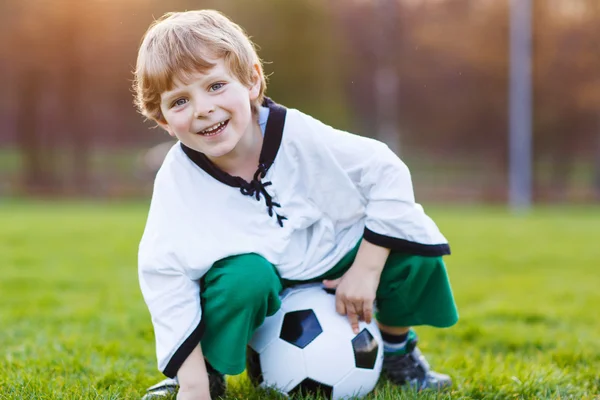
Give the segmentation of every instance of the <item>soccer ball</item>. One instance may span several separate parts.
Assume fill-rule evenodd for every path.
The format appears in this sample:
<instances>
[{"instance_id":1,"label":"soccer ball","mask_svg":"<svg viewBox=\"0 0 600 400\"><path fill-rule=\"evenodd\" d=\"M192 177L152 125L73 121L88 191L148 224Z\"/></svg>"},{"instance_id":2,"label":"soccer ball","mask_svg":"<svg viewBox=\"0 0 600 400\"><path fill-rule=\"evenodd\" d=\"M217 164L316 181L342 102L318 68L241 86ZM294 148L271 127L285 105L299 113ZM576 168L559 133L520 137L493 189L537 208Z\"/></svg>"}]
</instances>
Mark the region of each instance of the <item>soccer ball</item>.
<instances>
[{"instance_id":1,"label":"soccer ball","mask_svg":"<svg viewBox=\"0 0 600 400\"><path fill-rule=\"evenodd\" d=\"M360 334L355 335L346 316L339 315L335 309L335 295L327 291L320 285L305 285L289 289L282 294L282 306L276 314L265 319L264 323L255 333L248 346L247 357L247 374L253 383L262 387L273 388L286 395L300 394L304 396L318 393L329 399L360 398L372 391L380 376L383 359L383 344L380 332L374 321L369 324L363 322L359 323Z\"/></svg>"}]
</instances>

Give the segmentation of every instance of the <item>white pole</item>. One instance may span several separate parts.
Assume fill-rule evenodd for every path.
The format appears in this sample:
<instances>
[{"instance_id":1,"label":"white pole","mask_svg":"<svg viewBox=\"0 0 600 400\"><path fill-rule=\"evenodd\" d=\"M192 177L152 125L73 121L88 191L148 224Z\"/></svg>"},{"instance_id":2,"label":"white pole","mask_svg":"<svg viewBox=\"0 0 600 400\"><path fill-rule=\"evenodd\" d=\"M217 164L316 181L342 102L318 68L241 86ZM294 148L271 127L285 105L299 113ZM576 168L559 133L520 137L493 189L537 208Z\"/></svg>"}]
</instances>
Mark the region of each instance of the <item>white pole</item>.
<instances>
[{"instance_id":1,"label":"white pole","mask_svg":"<svg viewBox=\"0 0 600 400\"><path fill-rule=\"evenodd\" d=\"M531 76L532 50L532 0L510 0L510 48L509 111L509 206L514 211L526 211L531 207L532 197L532 81Z\"/></svg>"}]
</instances>

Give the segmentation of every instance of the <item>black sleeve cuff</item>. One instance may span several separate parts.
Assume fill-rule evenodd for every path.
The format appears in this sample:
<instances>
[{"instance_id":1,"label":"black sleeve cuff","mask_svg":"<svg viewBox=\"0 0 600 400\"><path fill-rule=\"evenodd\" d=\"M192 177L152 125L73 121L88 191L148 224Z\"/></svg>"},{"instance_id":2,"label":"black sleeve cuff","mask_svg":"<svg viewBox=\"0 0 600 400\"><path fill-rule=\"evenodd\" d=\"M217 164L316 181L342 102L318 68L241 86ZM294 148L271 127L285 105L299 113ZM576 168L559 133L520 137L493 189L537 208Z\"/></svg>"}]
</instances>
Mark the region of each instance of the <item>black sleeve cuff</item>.
<instances>
[{"instance_id":1,"label":"black sleeve cuff","mask_svg":"<svg viewBox=\"0 0 600 400\"><path fill-rule=\"evenodd\" d=\"M414 255L436 257L451 254L450 248L448 244L422 244L379 234L372 231L367 228L365 229L363 238L369 242L376 245L400 252Z\"/></svg>"},{"instance_id":2,"label":"black sleeve cuff","mask_svg":"<svg viewBox=\"0 0 600 400\"><path fill-rule=\"evenodd\" d=\"M163 372L164 375L170 378L175 378L180 367L194 349L200 342L205 330L204 318L202 318L198 326L182 344L173 356L165 368Z\"/></svg>"}]
</instances>

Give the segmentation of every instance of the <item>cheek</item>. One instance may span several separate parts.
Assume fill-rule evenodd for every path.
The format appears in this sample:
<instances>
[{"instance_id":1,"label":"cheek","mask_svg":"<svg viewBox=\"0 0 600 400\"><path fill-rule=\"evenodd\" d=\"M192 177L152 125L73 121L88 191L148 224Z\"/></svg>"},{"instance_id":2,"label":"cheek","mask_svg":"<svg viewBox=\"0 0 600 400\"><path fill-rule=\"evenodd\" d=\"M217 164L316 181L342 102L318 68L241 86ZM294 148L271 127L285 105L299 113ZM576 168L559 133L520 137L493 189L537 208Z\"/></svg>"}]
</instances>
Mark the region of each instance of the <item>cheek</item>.
<instances>
[{"instance_id":1,"label":"cheek","mask_svg":"<svg viewBox=\"0 0 600 400\"><path fill-rule=\"evenodd\" d=\"M235 125L236 131L237 131L241 134L246 131L247 128L251 121L251 112L246 110L245 108L239 110L235 121Z\"/></svg>"},{"instance_id":2,"label":"cheek","mask_svg":"<svg viewBox=\"0 0 600 400\"><path fill-rule=\"evenodd\" d=\"M244 101L240 101L237 105L237 112L239 117L237 122L241 125L245 125L251 122L252 116L251 106L248 100L244 98Z\"/></svg>"},{"instance_id":3,"label":"cheek","mask_svg":"<svg viewBox=\"0 0 600 400\"><path fill-rule=\"evenodd\" d=\"M177 115L171 118L171 120L170 125L177 131L187 131L189 127L189 119L187 118L183 115Z\"/></svg>"}]
</instances>

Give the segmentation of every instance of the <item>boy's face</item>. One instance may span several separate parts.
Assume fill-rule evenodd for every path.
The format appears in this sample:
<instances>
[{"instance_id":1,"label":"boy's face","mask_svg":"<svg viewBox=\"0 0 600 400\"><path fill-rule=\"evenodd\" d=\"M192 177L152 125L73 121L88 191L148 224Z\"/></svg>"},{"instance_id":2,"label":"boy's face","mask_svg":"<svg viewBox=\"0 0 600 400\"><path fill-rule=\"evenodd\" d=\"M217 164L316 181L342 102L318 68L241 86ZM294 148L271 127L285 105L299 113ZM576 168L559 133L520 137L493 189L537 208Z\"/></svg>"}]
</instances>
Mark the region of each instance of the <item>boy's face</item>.
<instances>
[{"instance_id":1,"label":"boy's face","mask_svg":"<svg viewBox=\"0 0 600 400\"><path fill-rule=\"evenodd\" d=\"M252 132L252 121L251 102L257 98L260 90L260 80L256 72L256 83L251 87L246 87L234 76L230 73L223 59L214 60L216 65L205 73L194 73L187 84L176 78L172 90L161 94L161 111L165 121L160 124L171 136L175 137L188 147L200 152L213 159L229 155L236 147L243 136Z\"/></svg>"}]
</instances>

